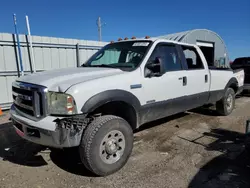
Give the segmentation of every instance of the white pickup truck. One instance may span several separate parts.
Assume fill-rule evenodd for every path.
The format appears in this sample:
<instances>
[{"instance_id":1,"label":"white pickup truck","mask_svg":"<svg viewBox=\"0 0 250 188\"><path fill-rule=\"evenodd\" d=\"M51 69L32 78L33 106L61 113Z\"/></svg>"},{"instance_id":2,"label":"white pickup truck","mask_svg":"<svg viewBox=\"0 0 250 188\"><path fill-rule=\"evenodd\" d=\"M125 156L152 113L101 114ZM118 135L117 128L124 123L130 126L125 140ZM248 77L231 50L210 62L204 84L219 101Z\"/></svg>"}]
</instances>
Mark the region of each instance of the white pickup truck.
<instances>
[{"instance_id":1,"label":"white pickup truck","mask_svg":"<svg viewBox=\"0 0 250 188\"><path fill-rule=\"evenodd\" d=\"M242 90L244 79L244 71L221 70L214 68L209 68L202 52L198 46L161 39L153 38L145 39L132 39L115 42L108 44L91 57L88 61L78 68L68 68L41 72L20 77L13 84L12 90L14 102L10 111L12 121L17 133L23 138L35 143L55 148L78 147L81 159L87 169L100 176L105 176L117 171L125 165L131 153L133 146L133 130L137 129L142 124L208 104L216 103L216 107L219 114L224 115L230 114L234 108L236 94Z\"/></svg>"}]
</instances>

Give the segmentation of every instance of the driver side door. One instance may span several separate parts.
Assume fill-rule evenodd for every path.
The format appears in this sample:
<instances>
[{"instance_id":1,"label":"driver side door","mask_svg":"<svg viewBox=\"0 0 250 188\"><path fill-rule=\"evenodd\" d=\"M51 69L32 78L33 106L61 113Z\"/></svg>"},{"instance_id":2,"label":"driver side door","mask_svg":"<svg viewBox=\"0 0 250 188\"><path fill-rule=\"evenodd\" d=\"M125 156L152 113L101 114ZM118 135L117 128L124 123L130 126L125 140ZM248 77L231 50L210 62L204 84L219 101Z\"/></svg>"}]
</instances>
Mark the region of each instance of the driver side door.
<instances>
[{"instance_id":1,"label":"driver side door","mask_svg":"<svg viewBox=\"0 0 250 188\"><path fill-rule=\"evenodd\" d=\"M185 96L186 90L186 72L183 68L182 61L181 63L176 45L167 43L159 43L155 48L148 61L148 63L153 61L157 56L162 61L163 71L161 76L155 76L151 77L144 74L143 82L144 102L141 113L142 117L142 123L144 123L158 119L181 112L186 107L182 105L186 98ZM144 72L149 71L146 64Z\"/></svg>"}]
</instances>

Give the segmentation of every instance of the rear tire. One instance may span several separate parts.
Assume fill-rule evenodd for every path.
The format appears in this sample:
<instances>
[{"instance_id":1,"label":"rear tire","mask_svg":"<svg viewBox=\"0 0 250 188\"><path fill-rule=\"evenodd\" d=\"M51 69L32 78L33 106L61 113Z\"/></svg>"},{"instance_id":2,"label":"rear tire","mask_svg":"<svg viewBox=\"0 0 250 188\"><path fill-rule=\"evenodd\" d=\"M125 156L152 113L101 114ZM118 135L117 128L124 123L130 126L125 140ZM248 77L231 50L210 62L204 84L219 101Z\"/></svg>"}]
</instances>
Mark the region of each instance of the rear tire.
<instances>
[{"instance_id":1,"label":"rear tire","mask_svg":"<svg viewBox=\"0 0 250 188\"><path fill-rule=\"evenodd\" d=\"M233 110L235 106L235 91L231 88L227 88L225 93L222 99L216 103L216 108L217 112L221 115L226 116L232 113Z\"/></svg>"},{"instance_id":2,"label":"rear tire","mask_svg":"<svg viewBox=\"0 0 250 188\"><path fill-rule=\"evenodd\" d=\"M84 133L79 149L81 159L86 168L98 176L106 176L115 172L121 169L126 163L128 159L131 154L133 146L133 132L131 127L128 122L121 118L116 116L110 115L106 115L97 118L87 127Z\"/></svg>"}]
</instances>

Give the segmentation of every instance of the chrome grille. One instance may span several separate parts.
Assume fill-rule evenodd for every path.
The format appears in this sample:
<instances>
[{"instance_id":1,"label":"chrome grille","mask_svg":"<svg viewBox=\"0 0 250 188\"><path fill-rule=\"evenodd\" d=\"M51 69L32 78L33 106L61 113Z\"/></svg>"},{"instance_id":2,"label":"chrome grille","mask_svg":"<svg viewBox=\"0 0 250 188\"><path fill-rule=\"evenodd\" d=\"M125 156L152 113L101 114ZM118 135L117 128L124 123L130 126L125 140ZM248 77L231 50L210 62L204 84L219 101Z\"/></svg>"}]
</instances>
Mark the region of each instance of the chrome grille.
<instances>
[{"instance_id":1,"label":"chrome grille","mask_svg":"<svg viewBox=\"0 0 250 188\"><path fill-rule=\"evenodd\" d=\"M27 116L32 119L39 119L47 115L47 110L46 91L46 87L20 82L13 82L12 87L12 91L15 108L24 115Z\"/></svg>"}]
</instances>

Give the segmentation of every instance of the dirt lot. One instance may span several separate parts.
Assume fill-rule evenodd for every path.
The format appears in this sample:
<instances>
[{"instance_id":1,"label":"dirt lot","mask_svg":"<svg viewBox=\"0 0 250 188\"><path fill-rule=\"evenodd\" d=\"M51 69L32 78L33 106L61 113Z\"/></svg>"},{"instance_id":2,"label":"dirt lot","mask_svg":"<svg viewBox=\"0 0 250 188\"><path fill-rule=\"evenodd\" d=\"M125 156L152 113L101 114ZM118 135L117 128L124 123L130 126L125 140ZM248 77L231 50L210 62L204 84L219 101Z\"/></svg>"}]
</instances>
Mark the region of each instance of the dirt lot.
<instances>
[{"instance_id":1,"label":"dirt lot","mask_svg":"<svg viewBox=\"0 0 250 188\"><path fill-rule=\"evenodd\" d=\"M51 151L40 146L29 143L19 138L13 130L10 123L7 115L1 117L0 134L0 187L30 187L34 188L67 187L87 188L88 187L137 187L153 188L160 187L200 187L204 188L209 187L250 187L250 161L244 149L243 143L245 123L250 116L250 97L242 97L237 99L235 112L227 117L220 117L216 116L213 110L199 109L178 115L145 125L135 135L135 142L132 156L125 167L117 173L104 178L96 177L89 173L80 162L76 154L72 156L73 150L62 151L54 150Z\"/></svg>"}]
</instances>

